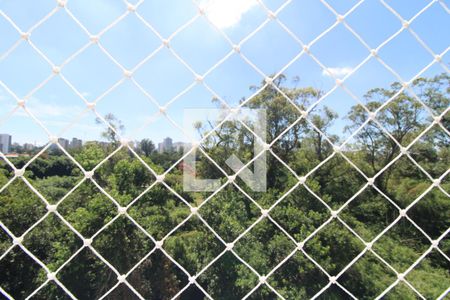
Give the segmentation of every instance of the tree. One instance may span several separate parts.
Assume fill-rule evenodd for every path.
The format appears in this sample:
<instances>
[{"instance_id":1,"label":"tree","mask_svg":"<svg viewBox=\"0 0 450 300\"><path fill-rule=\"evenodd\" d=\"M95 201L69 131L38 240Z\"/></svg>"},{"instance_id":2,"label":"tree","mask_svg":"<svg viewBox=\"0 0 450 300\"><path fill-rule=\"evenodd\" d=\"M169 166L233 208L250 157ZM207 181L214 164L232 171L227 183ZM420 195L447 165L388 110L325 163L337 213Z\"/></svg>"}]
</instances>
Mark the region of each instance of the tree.
<instances>
[{"instance_id":1,"label":"tree","mask_svg":"<svg viewBox=\"0 0 450 300\"><path fill-rule=\"evenodd\" d=\"M148 157L155 152L155 146L153 142L149 139L144 139L140 141L139 146L139 151Z\"/></svg>"},{"instance_id":2,"label":"tree","mask_svg":"<svg viewBox=\"0 0 450 300\"><path fill-rule=\"evenodd\" d=\"M117 117L110 113L109 113L105 115L103 119L108 123L106 124L99 118L95 119L97 124L105 125L105 131L101 133L101 136L111 143L115 145L117 145L119 141L118 139L118 135L120 135L124 130L125 129L123 124L122 123Z\"/></svg>"}]
</instances>

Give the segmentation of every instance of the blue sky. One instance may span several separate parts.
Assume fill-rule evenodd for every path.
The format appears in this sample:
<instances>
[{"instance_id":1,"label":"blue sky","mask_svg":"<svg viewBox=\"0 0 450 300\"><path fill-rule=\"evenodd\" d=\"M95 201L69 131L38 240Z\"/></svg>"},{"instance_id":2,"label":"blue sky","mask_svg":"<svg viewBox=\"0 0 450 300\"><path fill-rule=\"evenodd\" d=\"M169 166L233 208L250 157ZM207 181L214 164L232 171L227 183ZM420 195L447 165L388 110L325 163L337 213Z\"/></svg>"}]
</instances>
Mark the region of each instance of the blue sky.
<instances>
[{"instance_id":1,"label":"blue sky","mask_svg":"<svg viewBox=\"0 0 450 300\"><path fill-rule=\"evenodd\" d=\"M61 135L67 138L77 137L85 140L97 140L101 129L91 111L79 117L86 107L84 103L58 75L27 99L27 107L55 136L76 118L78 122ZM182 133L162 117L142 129L142 125L158 112L158 108L129 78L97 103L96 109L102 115L113 112L125 125L125 136L132 139L149 138L157 142L170 135L174 140L186 140ZM24 97L35 87L52 73L52 67L24 40L9 55L3 56L20 38L20 33L0 14L0 81L20 98ZM201 17L173 37L170 46L198 74L202 75L232 50L228 42L207 21L205 17ZM61 74L89 101L93 101L124 76L123 72L94 43L61 69ZM133 74L133 78L160 104L164 105L194 82L194 75L166 48L162 48ZM131 13L100 37L100 43L125 69L131 69L161 45L161 39L147 28L135 14ZM241 45L241 52L266 75L277 73L302 51L302 47L275 21L270 21L256 34ZM30 40L56 65L60 65L71 55L89 42L89 37L68 15L63 8L30 33ZM340 23L310 48L311 52L328 68L338 76L344 76L359 64L370 52ZM267 12L259 5L249 0L214 0L209 12L210 19L223 30L236 45L267 19ZM204 82L232 106L253 93L248 87L260 83L263 77L251 67L237 54L233 54L204 78ZM293 0L279 12L278 19L305 43L311 42L318 35L336 22L336 18L330 10L318 0ZM373 49L402 27L401 22L377 0L366 0L345 20ZM433 57L420 45L408 31L404 31L379 51L380 57L399 73L403 79L408 80L433 61ZM188 0L152 1L146 0L136 11L166 39L198 13L196 6ZM92 35L96 35L127 10L126 3L118 0L68 0L67 7ZM0 85L0 132L13 134L13 142L43 144L48 140L47 135L20 109L8 118L9 113L16 107L15 99ZM440 54L448 48L450 21L449 14L437 1L412 23L411 27L434 52ZM56 7L54 0L0 0L0 10L25 32ZM327 91L333 87L334 82L306 53L285 70L287 85L300 87L311 86ZM348 88L361 99L367 89L386 86L397 79L374 58L345 81ZM216 106L210 102L213 95L202 84L198 84L168 107L167 114L182 127L183 108L208 108ZM340 114L332 132L341 135L346 122L345 115L356 101L339 88L322 102ZM408 20L430 2L422 0L385 1L404 18ZM328 0L329 4L340 14L344 15L357 1ZM285 2L280 0L262 0L268 9L275 11ZM437 62L424 73L427 77L445 71ZM449 53L443 56L443 62L448 65ZM301 79L297 83L293 79L297 76Z\"/></svg>"}]
</instances>

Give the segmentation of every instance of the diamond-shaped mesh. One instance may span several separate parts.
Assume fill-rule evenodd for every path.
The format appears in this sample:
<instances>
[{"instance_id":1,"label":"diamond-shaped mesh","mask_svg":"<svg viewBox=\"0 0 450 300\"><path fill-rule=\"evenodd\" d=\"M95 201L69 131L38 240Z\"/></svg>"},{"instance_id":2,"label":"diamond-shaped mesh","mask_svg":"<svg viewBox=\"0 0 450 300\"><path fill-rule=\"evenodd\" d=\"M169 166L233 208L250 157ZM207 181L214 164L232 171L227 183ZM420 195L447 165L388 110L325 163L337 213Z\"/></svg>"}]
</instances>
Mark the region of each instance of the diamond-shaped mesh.
<instances>
[{"instance_id":1,"label":"diamond-shaped mesh","mask_svg":"<svg viewBox=\"0 0 450 300\"><path fill-rule=\"evenodd\" d=\"M274 10L266 1L258 0L261 24L236 40L208 19L208 7L194 1L197 11L190 17L176 18L178 28L169 36L162 34L145 5L151 1L125 2L127 8L105 24L85 24L64 0L58 0L55 7L24 31L7 12L0 10L0 17L19 35L17 41L0 55L2 62L25 45L39 66L48 70L24 83L26 91L15 91L15 82L0 81L1 88L18 103L0 122L5 123L20 110L48 135L48 145L21 166L15 165L0 151L0 157L13 174L0 189L0 195L20 188L30 209L38 212L39 219L10 219L2 209L1 221L2 240L10 240L9 246L1 250L0 263L10 263L9 258L23 256L30 271L40 277L39 285L16 297L31 298L49 290L55 295L64 295L74 299L89 299L95 296L83 292L82 285L95 285L102 293L101 298L145 298L149 296L175 299L184 293L193 297L221 298L223 291L235 289L234 282L227 281L227 272L236 272L255 286L237 296L246 299L272 297L301 299L307 297L290 291L290 284L303 285L314 298L325 297L331 292L344 298L371 297L379 299L395 291L411 290L418 298L445 297L450 288L445 286L440 295L426 294L417 280L408 275L428 269L430 256L448 266L450 254L441 248L450 230L444 221L435 225L417 217L416 211L422 209L438 194L448 198L450 192L441 186L448 178L450 170L434 170L432 162L421 161L420 148L416 149L417 142L433 134L450 135L448 126L442 122L450 107L428 107L411 85L436 63L448 73L448 65L442 61L450 47L437 54L426 43L427 39L414 31L410 26L431 9L441 9L448 18L449 9L444 1L431 1L407 20L386 0L375 1L389 12L389 18L397 18L403 26L393 34L383 37L377 47L371 47L352 25L351 16L367 2L362 0L345 8L345 14L341 14L343 2L320 0L323 9L336 20L307 25L323 29L312 36L307 44L299 38L298 29L284 23L281 17L297 0L286 0ZM117 127L111 124L101 111L101 106L108 107L108 96L127 82L135 86L155 114L143 123L141 129L161 118L182 132L184 128L166 111L200 84L225 107L231 107L208 82L207 78L214 75L231 56L237 56L264 81L263 87L253 91L238 107L251 106L252 100L269 87L296 111L294 120L269 140L269 156L289 178L284 192L272 199L257 199L237 182L229 180L211 194L182 193L170 172L180 165L182 158L169 166L151 164L139 155ZM62 81L69 92L87 107L55 135L32 108L33 96L56 78ZM116 142L105 157L92 157L81 163L57 141L87 114L92 115L114 135ZM340 146L310 115L334 91L341 91L361 107L364 117ZM277 84L276 80L284 72L306 59L334 79L333 85L325 94L312 97L300 105L295 97ZM65 159L79 171L79 178L55 195L44 194L27 172L52 147L58 147ZM387 97L380 107L370 107L347 86L351 76L363 68L373 59L400 84L396 93ZM171 99L156 99L142 84L138 71L164 53L181 64L184 73L192 77L191 82L177 84ZM328 59L314 52L324 38L339 25L358 47L368 52L349 73L340 79L324 62ZM204 58L210 67L200 73L188 58L199 44L188 50L177 48L177 38L199 20L206 26L219 32L228 51ZM408 107L423 107L431 120L416 136L404 138L378 120L401 94L408 94L414 103ZM415 74L410 80L403 79L391 64L378 55L406 31L432 58L425 66L417 64ZM316 133L327 146L328 151L314 167L305 168L294 164L283 150L283 142L288 134L302 127ZM246 52L246 44L267 26L276 27L279 33L288 37L291 44L279 47L285 61L276 74L266 74L259 64L258 53ZM353 162L352 152L346 148L357 136L375 130L399 150L376 170ZM85 72L110 72L116 80L113 84L102 81L93 96L80 93L77 78L62 73L63 69L75 68L74 62L90 51L96 51L104 60ZM414 195L399 195L377 186L377 178L386 171L395 174L396 163L408 164L429 183ZM72 53L44 53L32 37L44 26L58 26L58 19L70 23L71 39L62 41L73 46ZM361 286L368 282L352 279L352 270L369 266L382 269L387 278L384 286L377 286L377 295L361 295ZM416 239L421 256L392 257L388 250L397 247L383 238L406 227L405 238ZM61 255L56 248L42 250L40 228L55 231L62 244L71 243L74 248ZM120 160L132 160L138 176L109 179L103 169L120 169ZM318 174L328 180L327 189L339 189L348 180L359 183L357 189L333 198L325 189L317 190ZM146 32L141 41L125 33L123 46L107 40L110 35L124 35L124 27ZM77 209L81 215L101 214L105 222L84 224L78 219L65 217ZM173 274L177 276L178 288L158 290L154 284ZM170 193L173 206L169 209L157 206L162 190ZM189 254L193 251L213 253L213 260L193 261ZM222 177L227 174L208 152L198 148ZM259 245L260 240L267 260L249 256L252 248ZM135 271L152 266L157 273L138 279ZM339 257L343 251L353 259L330 264L328 255ZM365 224L359 218L362 210L374 209L371 205L378 206ZM345 178L326 174L337 165L344 167ZM289 218L305 218L304 228L291 228ZM266 227L281 234L276 243L260 229ZM111 238L124 247L112 254L107 251ZM139 47L139 57L126 57L126 47ZM335 239L338 232L351 232L347 240ZM65 283L69 277L78 278L80 287ZM325 255L313 250L321 245L331 251ZM282 277L286 270L296 271L296 278ZM76 198L91 199L96 205L77 202ZM326 218L313 218L316 211L327 212ZM0 286L0 293L9 300L14 298ZM189 235L189 230L197 230L202 240ZM205 283L205 278L215 278L216 287ZM80 44L78 35L88 36L88 43ZM182 244L171 237L176 234L184 235ZM236 211L247 210L247 219L242 219ZM294 215L285 215L288 207L295 207ZM389 213L394 222L380 220ZM131 283L146 280L146 284L135 286ZM1 282L20 279L12 276ZM101 25L102 29L94 32L93 27ZM91 279L78 277L88 273ZM109 68L95 68L107 63ZM409 226L398 226L406 221Z\"/></svg>"}]
</instances>

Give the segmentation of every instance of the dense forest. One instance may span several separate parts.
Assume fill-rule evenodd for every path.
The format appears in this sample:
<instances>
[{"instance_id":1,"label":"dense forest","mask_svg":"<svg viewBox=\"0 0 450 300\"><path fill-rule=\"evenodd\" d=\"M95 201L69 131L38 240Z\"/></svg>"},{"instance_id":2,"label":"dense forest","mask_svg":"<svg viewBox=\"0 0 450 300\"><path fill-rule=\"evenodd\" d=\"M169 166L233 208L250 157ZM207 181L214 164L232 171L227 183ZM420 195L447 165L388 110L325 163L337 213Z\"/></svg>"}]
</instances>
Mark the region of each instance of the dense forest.
<instances>
[{"instance_id":1,"label":"dense forest","mask_svg":"<svg viewBox=\"0 0 450 300\"><path fill-rule=\"evenodd\" d=\"M243 106L250 108L262 108L267 110L267 142L273 145L267 153L267 192L253 192L238 178L229 182L227 175L233 175L224 160L234 153L244 162L250 161L256 137L238 122L225 122L208 137L197 152L197 178L219 178L224 185L218 193L183 191L183 165L180 152L157 153L150 141L144 140L137 149L120 146L114 132L108 129L104 135L110 144L88 143L69 153L79 164L74 164L65 153L50 148L32 162L26 156L9 160L18 169L26 166L24 175L16 174L9 163L1 159L0 186L8 185L0 190L0 287L16 299L23 299L47 281L47 271L30 258L29 253L39 259L74 296L80 299L96 299L115 287L105 299L138 299L126 284L118 282L118 275L125 274L128 283L146 299L170 299L179 293L179 299L204 299L203 290L215 299L240 299L257 287L248 299L277 299L269 285L286 299L308 299L327 287L320 295L320 299L351 299L344 289L359 299L374 299L398 279L397 272L407 275L385 295L384 299L419 299L408 283L427 299L436 299L450 287L450 174L450 134L450 78L447 74L417 79L410 85L417 98L398 83L368 91L363 99L368 110L357 103L346 116L339 116L328 107L318 107L308 112L308 121L299 118L304 110L319 100L324 93L314 88L288 88L284 77L280 77ZM70 297L51 279L33 297L37 299L65 299ZM347 120L346 133L357 132L342 148L335 148L344 141L332 129L338 117ZM23 247L13 246L12 235L23 238ZM429 249L429 253L410 271L411 266ZM201 134L208 130L205 124L197 127ZM261 284L259 276L266 276L268 285ZM85 178L85 170L93 170L92 177ZM119 206L127 207L127 214L120 213ZM151 171L166 176L158 180ZM368 112L378 111L374 119ZM189 282L189 276L195 276L195 282ZM200 207L192 214L190 207ZM89 238L92 244L82 242Z\"/></svg>"}]
</instances>

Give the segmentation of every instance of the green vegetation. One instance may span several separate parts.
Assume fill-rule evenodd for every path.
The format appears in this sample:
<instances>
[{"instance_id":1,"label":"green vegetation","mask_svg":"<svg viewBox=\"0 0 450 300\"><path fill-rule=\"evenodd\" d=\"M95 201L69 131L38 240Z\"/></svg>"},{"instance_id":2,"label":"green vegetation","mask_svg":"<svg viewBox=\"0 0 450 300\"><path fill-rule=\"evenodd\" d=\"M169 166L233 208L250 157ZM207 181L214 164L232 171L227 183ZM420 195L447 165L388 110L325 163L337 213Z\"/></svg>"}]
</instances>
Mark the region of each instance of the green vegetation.
<instances>
[{"instance_id":1,"label":"green vegetation","mask_svg":"<svg viewBox=\"0 0 450 300\"><path fill-rule=\"evenodd\" d=\"M235 243L233 251L261 275L267 274L290 254L291 258L268 277L267 282L287 299L309 299L329 283L328 276L300 251L294 252L298 245L282 231L280 227L298 242L306 241L303 250L331 276L339 276L337 281L359 299L372 299L381 293L398 278L380 257L400 272L405 272L431 245L430 239L439 239L450 226L450 181L447 173L450 160L449 143L450 117L448 111L439 124L434 124L428 110L406 92L400 92L401 84L395 83L388 89L372 89L365 96L367 107L372 111L382 106L374 120L368 122L338 154L330 143L343 142L331 130L337 114L327 107L313 109L307 118L312 122L299 121L272 145L272 153L267 153L267 193L253 192L238 179L221 190L200 207L198 213L220 236L225 243L231 243L261 216L260 208L241 192L241 188L264 209L268 209L290 189L297 187L269 212L271 219L265 218ZM97 299L117 283L117 275L83 243L83 238L93 238L92 245L100 255L115 267L120 274L128 274L127 280L145 299L170 299L189 283L187 275L156 247L149 234L156 240L164 239L163 250L178 262L192 275L197 274L225 249L225 245L209 230L198 216L192 215L185 201L198 207L213 193L183 192L181 153L156 153L152 141L144 140L135 152L140 158L124 147L95 169L93 181L85 178L81 169L62 153L45 153L29 164L23 177L51 204L58 204L57 212L65 221L52 212L31 231L25 231L47 213L46 205L12 169L6 162L1 161L0 186L15 178L0 194L0 221L17 237L25 233L23 245L47 266L78 299ZM244 107L263 108L267 110L267 141L272 142L301 116L300 112L322 96L322 92L312 88L287 88L282 76L274 84L295 102L291 104L275 87L267 87ZM239 299L251 291L260 279L231 252L226 252L196 279L214 299ZM16 299L24 299L47 279L46 272L17 246L0 259L0 286ZM440 239L439 249L433 249L405 278L427 299L435 299L450 286L450 238ZM251 159L255 137L240 124L226 122L203 145L205 152L227 172L231 171L224 162L232 153L245 162ZM417 79L412 86L419 98L438 116L449 107L450 77L443 74L435 77ZM112 142L106 146L92 142L71 153L82 168L91 170L119 146L114 131L109 128L103 135ZM353 132L366 122L370 114L360 105L355 105L346 117L349 123L345 130ZM198 158L197 177L227 179L223 173L202 155ZM65 293L53 280L36 294L36 299L66 299ZM375 254L367 250L357 262L341 274L342 270L365 249L365 244L340 221L331 217L331 210L336 210L345 204L338 217L366 242L375 240L372 248ZM401 282L386 295L385 299L415 299L419 297L405 283ZM405 147L417 139L408 154L433 178L441 178L441 190L405 155L390 163L402 153L392 137ZM109 294L108 299L136 299L133 293L123 282ZM348 295L336 284L320 295L324 299L349 299ZM191 284L181 295L179 299L204 299L203 291ZM249 299L276 299L276 294L262 284ZM12 246L12 238L0 228L0 255ZM379 238L379 234L399 217L399 211L406 208L409 218L422 228L424 233L403 217ZM127 212L146 232L138 228L125 215L118 215L118 208L109 195L122 206L131 205ZM176 163L160 184L143 161L159 175ZM282 160L299 176L308 176L304 186L278 159ZM29 157L10 160L18 168L24 167ZM109 115L113 128L121 129L120 121ZM365 187L367 179L376 175L374 185ZM429 189L410 210L409 205ZM67 227L66 220L80 235L75 234ZM310 237L326 221L326 226ZM357 171L351 164L356 165L364 174ZM393 95L393 101L383 106ZM168 186L179 194L169 192Z\"/></svg>"}]
</instances>

